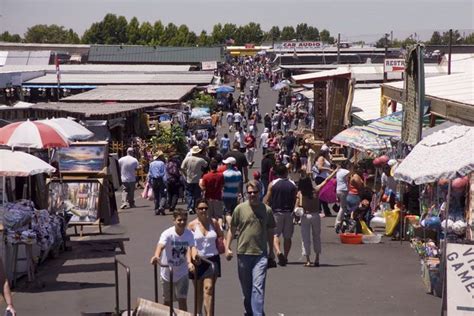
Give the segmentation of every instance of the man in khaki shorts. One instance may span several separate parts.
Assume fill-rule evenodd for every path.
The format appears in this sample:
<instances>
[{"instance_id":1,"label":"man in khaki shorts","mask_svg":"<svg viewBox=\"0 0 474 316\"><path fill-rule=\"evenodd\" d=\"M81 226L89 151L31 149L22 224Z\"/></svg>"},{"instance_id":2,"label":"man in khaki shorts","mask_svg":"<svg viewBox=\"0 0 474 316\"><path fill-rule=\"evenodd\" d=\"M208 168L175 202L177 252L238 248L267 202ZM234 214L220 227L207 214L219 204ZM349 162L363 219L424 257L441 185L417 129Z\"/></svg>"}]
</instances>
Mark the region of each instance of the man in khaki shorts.
<instances>
[{"instance_id":1,"label":"man in khaki shorts","mask_svg":"<svg viewBox=\"0 0 474 316\"><path fill-rule=\"evenodd\" d=\"M186 228L188 213L182 209L176 209L173 213L173 221L174 225L164 231L161 235L154 254L151 260L151 264L157 264L160 259L162 265L173 267L173 297L171 297L170 288L171 279L169 267L161 267L161 282L163 289L164 304L169 306L176 298L180 310L187 311L187 296L189 284L188 272L194 272L194 266L191 261L196 259L196 254L194 237L192 232Z\"/></svg>"},{"instance_id":2,"label":"man in khaki shorts","mask_svg":"<svg viewBox=\"0 0 474 316\"><path fill-rule=\"evenodd\" d=\"M278 178L271 182L269 185L267 193L263 201L272 208L276 224L274 235L274 246L279 265L284 266L288 263L288 255L290 251L292 243L291 239L293 234L293 220L292 213L296 202L297 188L294 182L288 178L288 169L283 165L275 166L275 172ZM281 251L280 244L280 236L283 235L284 245L284 252Z\"/></svg>"},{"instance_id":3,"label":"man in khaki shorts","mask_svg":"<svg viewBox=\"0 0 474 316\"><path fill-rule=\"evenodd\" d=\"M223 223L224 209L224 205L222 199L222 195L224 184L224 177L222 173L217 172L218 165L217 161L213 159L210 163L210 168L211 170L202 177L199 182L199 185L204 194L205 199L208 201L208 214L210 218L215 218L218 222L221 228Z\"/></svg>"}]
</instances>

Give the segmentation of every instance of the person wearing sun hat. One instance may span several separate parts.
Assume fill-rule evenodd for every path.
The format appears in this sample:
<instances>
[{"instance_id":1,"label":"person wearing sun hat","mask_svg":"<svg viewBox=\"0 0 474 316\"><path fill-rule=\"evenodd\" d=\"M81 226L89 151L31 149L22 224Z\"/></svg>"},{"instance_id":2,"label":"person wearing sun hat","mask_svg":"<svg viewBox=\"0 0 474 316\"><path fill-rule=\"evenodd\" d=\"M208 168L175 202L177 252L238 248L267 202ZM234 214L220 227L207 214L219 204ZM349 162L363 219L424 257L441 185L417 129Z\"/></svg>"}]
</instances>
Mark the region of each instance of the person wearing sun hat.
<instances>
[{"instance_id":1,"label":"person wearing sun hat","mask_svg":"<svg viewBox=\"0 0 474 316\"><path fill-rule=\"evenodd\" d=\"M187 208L190 214L195 214L195 200L201 196L201 190L199 186L199 181L203 174L204 170L208 165L207 161L199 156L202 150L202 148L198 146L193 146L190 151L191 156L186 157L183 161L181 165L181 171L185 179L185 191L187 204Z\"/></svg>"}]
</instances>

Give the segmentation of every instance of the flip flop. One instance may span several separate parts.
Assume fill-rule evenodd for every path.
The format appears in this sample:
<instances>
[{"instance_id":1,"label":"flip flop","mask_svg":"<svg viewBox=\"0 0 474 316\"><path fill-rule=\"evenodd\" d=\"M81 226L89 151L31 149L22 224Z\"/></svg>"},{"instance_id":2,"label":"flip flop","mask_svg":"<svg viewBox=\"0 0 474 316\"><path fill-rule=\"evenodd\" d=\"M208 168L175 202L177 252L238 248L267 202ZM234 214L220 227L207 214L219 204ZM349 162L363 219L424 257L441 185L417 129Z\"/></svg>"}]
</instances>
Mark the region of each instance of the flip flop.
<instances>
[{"instance_id":1,"label":"flip flop","mask_svg":"<svg viewBox=\"0 0 474 316\"><path fill-rule=\"evenodd\" d=\"M311 262L307 262L302 266L307 267L313 267L313 266Z\"/></svg>"}]
</instances>

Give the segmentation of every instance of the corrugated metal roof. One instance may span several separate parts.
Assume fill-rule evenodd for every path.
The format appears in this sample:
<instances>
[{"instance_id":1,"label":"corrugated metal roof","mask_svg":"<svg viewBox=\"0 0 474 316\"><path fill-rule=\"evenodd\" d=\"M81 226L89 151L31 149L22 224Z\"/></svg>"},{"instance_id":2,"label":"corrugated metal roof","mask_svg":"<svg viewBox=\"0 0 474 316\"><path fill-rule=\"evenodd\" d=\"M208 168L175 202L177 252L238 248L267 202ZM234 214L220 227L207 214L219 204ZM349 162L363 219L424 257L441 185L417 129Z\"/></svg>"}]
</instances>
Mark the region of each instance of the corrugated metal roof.
<instances>
[{"instance_id":1,"label":"corrugated metal roof","mask_svg":"<svg viewBox=\"0 0 474 316\"><path fill-rule=\"evenodd\" d=\"M117 45L92 45L89 52L88 62L95 63L186 63L195 64L204 61L212 61L223 62L223 47L165 47L143 46Z\"/></svg>"},{"instance_id":2,"label":"corrugated metal roof","mask_svg":"<svg viewBox=\"0 0 474 316\"><path fill-rule=\"evenodd\" d=\"M474 74L471 72L461 74L457 74L427 78L425 80L425 96L430 97L458 102L474 106ZM400 90L404 89L404 84L403 80L398 82L389 83L382 85Z\"/></svg>"},{"instance_id":3,"label":"corrugated metal roof","mask_svg":"<svg viewBox=\"0 0 474 316\"><path fill-rule=\"evenodd\" d=\"M305 74L300 75L292 76L292 80L297 83L307 83L316 80L320 80L329 79L333 77L349 77L349 79L351 75L351 71L348 71L344 69L337 69L333 70L330 70Z\"/></svg>"},{"instance_id":4,"label":"corrugated metal roof","mask_svg":"<svg viewBox=\"0 0 474 316\"><path fill-rule=\"evenodd\" d=\"M152 73L175 72L186 72L190 70L191 65L141 65L119 64L110 64L106 65L94 64L79 64L77 65L61 64L60 67L61 74L70 73ZM0 68L0 73L13 71L17 72L30 71L44 71L48 73L56 73L55 65L7 65ZM0 55L3 53L0 50Z\"/></svg>"},{"instance_id":5,"label":"corrugated metal roof","mask_svg":"<svg viewBox=\"0 0 474 316\"><path fill-rule=\"evenodd\" d=\"M145 74L139 74L135 73L129 74L70 74L66 73L61 75L61 84L71 84L75 85L79 84L94 85L120 84L125 85L149 84L153 85L164 84L190 84L205 85L210 84L213 78L213 74L204 72L186 72L182 73ZM28 84L57 84L57 79L56 74L46 74L45 76L33 79L26 82Z\"/></svg>"},{"instance_id":6,"label":"corrugated metal roof","mask_svg":"<svg viewBox=\"0 0 474 316\"><path fill-rule=\"evenodd\" d=\"M195 88L195 85L155 85L129 86L115 85L113 86L102 86L87 92L82 93L61 99L61 101L68 102L89 102L106 101L129 102L133 101L142 102L179 102Z\"/></svg>"},{"instance_id":7,"label":"corrugated metal roof","mask_svg":"<svg viewBox=\"0 0 474 316\"><path fill-rule=\"evenodd\" d=\"M76 115L78 114L87 117L102 117L110 115L124 114L128 112L132 112L143 111L150 108L154 108L160 106L164 106L167 104L159 103L99 103L66 103L61 102L57 103L39 103L34 105L31 109L55 111L59 111L67 114Z\"/></svg>"}]
</instances>

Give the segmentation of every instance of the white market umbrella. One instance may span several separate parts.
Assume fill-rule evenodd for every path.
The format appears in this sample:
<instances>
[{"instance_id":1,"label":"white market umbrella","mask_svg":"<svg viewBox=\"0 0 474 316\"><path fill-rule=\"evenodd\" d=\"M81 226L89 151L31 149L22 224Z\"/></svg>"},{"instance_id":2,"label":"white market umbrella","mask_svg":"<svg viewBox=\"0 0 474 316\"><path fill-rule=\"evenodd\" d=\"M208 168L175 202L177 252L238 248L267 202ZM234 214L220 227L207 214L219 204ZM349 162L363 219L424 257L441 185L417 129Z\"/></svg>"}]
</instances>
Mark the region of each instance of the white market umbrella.
<instances>
[{"instance_id":1,"label":"white market umbrella","mask_svg":"<svg viewBox=\"0 0 474 316\"><path fill-rule=\"evenodd\" d=\"M474 127L460 125L456 125L436 132L426 137L418 143L397 168L394 174L394 179L418 185L426 183L431 183L443 178L452 180L458 177L466 175L474 171Z\"/></svg>"},{"instance_id":2,"label":"white market umbrella","mask_svg":"<svg viewBox=\"0 0 474 316\"><path fill-rule=\"evenodd\" d=\"M27 153L19 151L12 151L8 149L0 149L0 176L16 176L25 177L34 175L42 173L53 173L56 169L50 165L39 158Z\"/></svg>"},{"instance_id":3,"label":"white market umbrella","mask_svg":"<svg viewBox=\"0 0 474 316\"><path fill-rule=\"evenodd\" d=\"M21 147L41 149L59 147L69 147L69 140L60 132L50 126L40 122L27 120L27 121L12 123L0 128L0 144L6 145L12 147Z\"/></svg>"},{"instance_id":4,"label":"white market umbrella","mask_svg":"<svg viewBox=\"0 0 474 316\"><path fill-rule=\"evenodd\" d=\"M71 119L63 118L52 118L54 119L49 119L37 121L52 127L61 133L67 138L72 141L77 140L86 140L94 136L94 133L89 130L80 124Z\"/></svg>"}]
</instances>

